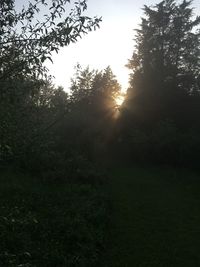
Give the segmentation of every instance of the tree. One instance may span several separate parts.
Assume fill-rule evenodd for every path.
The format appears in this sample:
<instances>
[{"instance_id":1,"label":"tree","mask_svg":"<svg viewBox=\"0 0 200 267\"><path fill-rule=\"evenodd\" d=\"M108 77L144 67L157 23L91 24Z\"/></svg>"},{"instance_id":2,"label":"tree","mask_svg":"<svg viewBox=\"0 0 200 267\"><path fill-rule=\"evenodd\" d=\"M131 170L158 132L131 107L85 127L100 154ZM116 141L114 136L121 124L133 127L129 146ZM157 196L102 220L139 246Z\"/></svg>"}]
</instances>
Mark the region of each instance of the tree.
<instances>
[{"instance_id":1,"label":"tree","mask_svg":"<svg viewBox=\"0 0 200 267\"><path fill-rule=\"evenodd\" d=\"M145 16L142 20L140 27L137 31L136 40L136 46L132 57L129 61L128 67L132 72L130 82L130 88L128 92L128 106L132 105L132 109L138 109L138 115L144 120L150 121L154 120L159 120L164 117L171 116L173 117L177 111L176 107L181 110L185 109L185 114L188 109L186 104L189 96L199 95L200 91L199 83L200 75L200 32L198 27L200 23L200 16L194 17L191 5L192 1L183 0L180 4L173 0L165 0L152 7L144 6L144 12ZM192 97L188 100L191 101Z\"/></svg>"},{"instance_id":2,"label":"tree","mask_svg":"<svg viewBox=\"0 0 200 267\"><path fill-rule=\"evenodd\" d=\"M140 27L136 32L136 43L135 50L132 57L129 61L128 66L131 72L130 81L130 86L128 90L126 102L123 106L122 118L120 124L118 137L121 141L121 148L132 160L160 164L158 163L176 164L184 166L191 164L196 164L200 148L199 143L200 123L199 119L200 113L200 33L199 29L200 21L200 17L193 14L192 1L184 0L180 1L170 0L165 0L152 7L144 6L144 16L142 19ZM118 142L116 146L118 149Z\"/></svg>"},{"instance_id":3,"label":"tree","mask_svg":"<svg viewBox=\"0 0 200 267\"><path fill-rule=\"evenodd\" d=\"M89 67L82 69L80 65L78 65L76 71L74 79L72 79L71 92L72 92L71 97L72 102L78 103L78 108L80 108L80 104L84 102L87 107L90 106L89 108L94 113L98 110L104 111L112 113L116 106L115 99L120 93L121 88L115 76L112 71L109 65L105 70L101 71L94 70L90 70Z\"/></svg>"},{"instance_id":4,"label":"tree","mask_svg":"<svg viewBox=\"0 0 200 267\"><path fill-rule=\"evenodd\" d=\"M102 97L107 104L106 103L107 108L111 108L114 109L116 105L115 98L120 94L121 88L117 80L115 75L114 75L110 66L109 66L102 72L97 73L94 79L93 86L93 95L97 97ZM105 105L106 104L102 105L105 106Z\"/></svg>"},{"instance_id":5,"label":"tree","mask_svg":"<svg viewBox=\"0 0 200 267\"><path fill-rule=\"evenodd\" d=\"M59 48L70 44L71 42L75 42L85 34L99 26L101 19L96 17L92 18L82 15L87 8L86 0L78 1L74 3L74 7L67 11L67 4L70 4L70 0L33 0L27 3L20 11L15 6L15 0L2 0L0 3L0 160L19 157L33 145L38 145L38 140L45 143L42 136L42 130L49 129L48 125L54 125L56 120L61 117L61 113L66 112L67 96L61 89L57 90L48 81L48 73L44 63L47 60L51 60L52 52L58 52Z\"/></svg>"},{"instance_id":6,"label":"tree","mask_svg":"<svg viewBox=\"0 0 200 267\"><path fill-rule=\"evenodd\" d=\"M71 101L75 103L79 103L80 105L80 102L85 100L85 101L89 100L91 93L93 80L95 75L98 72L94 70L90 70L89 66L87 66L84 70L79 63L77 66L75 66L75 73L74 77L71 80L71 84L70 88L71 94Z\"/></svg>"},{"instance_id":7,"label":"tree","mask_svg":"<svg viewBox=\"0 0 200 267\"><path fill-rule=\"evenodd\" d=\"M48 60L52 61L51 56L53 51L58 52L59 48L68 45L72 42L76 42L83 34L85 34L99 26L101 19L96 17L92 18L82 15L82 14L87 8L86 0L78 1L74 3L74 6L68 13L65 6L70 3L70 0L53 0L49 1L45 0L34 0L30 2L18 12L15 8L15 0L2 0L0 3L0 81L3 80L21 75L24 77L37 76L45 73L46 69L43 65L44 60Z\"/></svg>"},{"instance_id":8,"label":"tree","mask_svg":"<svg viewBox=\"0 0 200 267\"><path fill-rule=\"evenodd\" d=\"M88 154L93 158L104 146L108 140L107 140L112 130L112 126L115 121L115 116L117 111L116 108L115 98L120 91L120 86L110 67L108 67L104 70L100 71L94 70L90 70L89 67L82 69L79 64L74 77L72 80L70 100L71 99L70 115L68 113L68 118L65 122L65 130L64 135L68 135L68 139L63 146L70 147L70 144L76 143L77 149L84 151L88 156Z\"/></svg>"}]
</instances>

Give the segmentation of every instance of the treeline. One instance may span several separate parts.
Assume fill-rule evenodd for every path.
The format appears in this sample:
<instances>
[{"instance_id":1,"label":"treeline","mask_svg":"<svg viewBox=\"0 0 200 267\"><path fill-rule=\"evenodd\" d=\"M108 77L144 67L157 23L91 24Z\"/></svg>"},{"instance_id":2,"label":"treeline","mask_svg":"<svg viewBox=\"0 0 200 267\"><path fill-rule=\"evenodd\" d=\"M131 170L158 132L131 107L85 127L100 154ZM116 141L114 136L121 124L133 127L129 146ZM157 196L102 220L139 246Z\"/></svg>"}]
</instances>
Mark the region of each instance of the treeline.
<instances>
[{"instance_id":1,"label":"treeline","mask_svg":"<svg viewBox=\"0 0 200 267\"><path fill-rule=\"evenodd\" d=\"M61 167L68 168L66 161L71 161L72 155L78 155L78 158L82 156L75 148L79 146L77 142L80 131L81 124L77 127L78 124L76 112L78 102L81 102L85 95L90 93L86 89L90 81L78 84L79 75L77 70L77 80L72 85L73 94L69 96L62 88L56 88L52 83L47 70L43 63L47 60L51 60L52 52L58 52L59 48L67 45L72 42L76 42L81 36L98 27L102 18L84 16L84 12L87 8L86 1L75 2L73 7L68 9L69 1L34 1L29 3L19 11L15 6L15 0L12 1L1 1L0 6L0 117L0 161L2 166L10 164L14 164L22 167L40 171L52 169L59 173ZM99 72L96 76L96 83L103 78L109 73L109 69L105 74ZM92 79L94 75L88 71L86 79L91 75ZM37 20L37 16L41 17L40 21ZM85 86L84 89L79 86ZM45 14L41 13L46 10ZM81 122L80 116L78 121ZM65 123L69 120L69 124Z\"/></svg>"},{"instance_id":2,"label":"treeline","mask_svg":"<svg viewBox=\"0 0 200 267\"><path fill-rule=\"evenodd\" d=\"M115 123L115 118L117 110L115 98L120 92L120 86L115 78L110 67L102 71L95 71L88 68L82 70L80 66L77 66L77 70L71 84L71 95L67 94L61 87L56 88L50 81L38 80L33 81L28 79L13 79L0 88L5 95L1 98L1 110L0 114L1 118L1 163L6 164L14 163L22 167L41 172L51 171L54 177L64 175L73 176L72 170L81 169L81 165L90 162L95 163L96 160L101 160L105 151L108 141L112 138L111 125ZM87 167L82 173L87 172Z\"/></svg>"},{"instance_id":3,"label":"treeline","mask_svg":"<svg viewBox=\"0 0 200 267\"><path fill-rule=\"evenodd\" d=\"M45 60L51 60L52 52L57 52L59 48L76 41L83 35L99 26L100 18L90 18L83 13L87 7L85 0L74 2L72 9L67 9L70 1L66 0L34 0L28 3L19 12L15 6L16 1L1 0L0 5L0 185L0 230L0 266L99 266L102 261L102 255L105 245L105 231L107 220L107 196L105 184L106 178L102 170L97 169L94 159L94 149L91 144L100 139L98 129L100 114L107 112L100 103L106 101L112 104L112 94L119 86L109 68L104 71L93 72L88 69L82 71L79 66L71 85L72 94L68 95L61 87L55 87L52 82L44 65ZM108 123L107 117L101 124ZM93 126L94 121L98 122Z\"/></svg>"},{"instance_id":4,"label":"treeline","mask_svg":"<svg viewBox=\"0 0 200 267\"><path fill-rule=\"evenodd\" d=\"M119 125L118 139L121 140L119 144L124 154L125 152L132 161L136 161L172 164L186 167L199 165L198 157L200 150L200 140L199 138L200 128L200 31L199 27L200 21L200 17L194 15L194 9L191 5L193 1L181 1L165 0L152 7L144 6L144 16L141 21L140 27L136 32L135 44L135 49L133 54L127 65L130 70L130 86L127 92L127 97L123 107L121 118Z\"/></svg>"},{"instance_id":5,"label":"treeline","mask_svg":"<svg viewBox=\"0 0 200 267\"><path fill-rule=\"evenodd\" d=\"M115 100L120 93L120 86L110 67L100 71L87 68L83 69L78 65L70 86L71 94L66 93L61 87L55 88L47 74L46 70L43 66L44 61L50 59L52 51L57 51L61 47L76 40L82 34L91 30L99 25L100 19L84 17L80 13L85 10L85 1L74 8L63 22L55 24L55 20L62 15L62 0L59 6L54 3L50 10L55 10L44 22L34 24L34 16L38 13L37 5L30 5L27 10L23 10L14 18L10 15L14 9L14 2L2 1L1 6L1 11L0 58L0 86L1 90L0 107L0 160L3 165L13 163L42 172L47 170L62 176L64 171L69 176L82 165L93 164L112 159L123 159L130 162L162 163L182 165L198 165L198 156L200 149L199 133L200 129L200 33L199 29L200 17L194 17L191 1L183 1L179 3L173 0L166 0L152 7L144 6L144 15L139 28L136 32L135 47L133 55L126 66L130 69L130 83L125 100L122 106L118 107ZM19 25L23 25L19 32Z\"/></svg>"}]
</instances>

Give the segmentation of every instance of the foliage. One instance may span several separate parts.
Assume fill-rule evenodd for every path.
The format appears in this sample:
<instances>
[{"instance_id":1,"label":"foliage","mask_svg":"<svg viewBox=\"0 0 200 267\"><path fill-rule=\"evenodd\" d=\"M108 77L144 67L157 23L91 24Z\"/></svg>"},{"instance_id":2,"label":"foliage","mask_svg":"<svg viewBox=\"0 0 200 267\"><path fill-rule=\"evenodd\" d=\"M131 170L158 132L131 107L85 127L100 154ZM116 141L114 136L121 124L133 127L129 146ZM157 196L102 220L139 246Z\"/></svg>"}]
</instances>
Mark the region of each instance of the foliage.
<instances>
[{"instance_id":1,"label":"foliage","mask_svg":"<svg viewBox=\"0 0 200 267\"><path fill-rule=\"evenodd\" d=\"M70 0L53 0L49 1L43 0L42 1L36 0L30 2L20 10L16 9L14 0L9 1L3 0L0 4L0 67L0 81L15 77L21 75L27 77L40 75L45 73L46 69L42 63L46 60L52 61L51 57L53 52L58 52L59 48L68 45L72 42L76 42L83 34L85 34L99 26L100 18L94 17L93 19L82 14L87 8L86 0L75 2L73 7L67 13L67 6L70 2Z\"/></svg>"},{"instance_id":2,"label":"foliage","mask_svg":"<svg viewBox=\"0 0 200 267\"><path fill-rule=\"evenodd\" d=\"M47 75L47 70L44 65L44 61L51 58L53 52L58 52L59 48L67 45L72 42L76 42L81 36L98 27L101 19L96 17L92 18L83 15L87 7L86 0L80 1L74 3L74 7L67 11L67 5L71 2L68 0L48 1L44 0L40 1L36 0L31 1L21 8L14 0L10 1L4 0L0 4L0 122L0 162L21 161L24 165L31 165L31 158L34 159L43 152L41 158L49 152L55 149L57 136L53 136L56 124L61 120L68 111L68 95L64 92L62 88L55 88Z\"/></svg>"},{"instance_id":3,"label":"foliage","mask_svg":"<svg viewBox=\"0 0 200 267\"><path fill-rule=\"evenodd\" d=\"M120 86L110 67L107 67L105 70L101 71L90 70L88 67L82 70L79 65L74 78L72 81L70 101L71 99L70 109L71 111L66 122L66 128L70 138L69 140L68 147L70 146L69 142L73 143L75 142L80 151L84 151L84 153L88 154L89 158L95 159L97 155L104 146L107 141L107 137L113 123L116 110L115 98L120 92ZM100 145L101 143L101 149L97 149Z\"/></svg>"},{"instance_id":4,"label":"foliage","mask_svg":"<svg viewBox=\"0 0 200 267\"><path fill-rule=\"evenodd\" d=\"M173 0L166 0L161 2L153 7L144 6L144 16L140 27L137 31L136 38L136 46L132 57L129 61L128 67L131 71L130 88L128 92L128 99L127 104L136 113L136 117L140 116L144 123L153 123L163 119L169 119L176 120L177 124L188 112L191 118L196 115L196 122L198 115L191 112L191 106L187 106L187 102L192 102L192 97L195 96L199 97L200 49L200 36L199 32L200 16L194 17L191 2L185 0L180 3Z\"/></svg>"},{"instance_id":5,"label":"foliage","mask_svg":"<svg viewBox=\"0 0 200 267\"><path fill-rule=\"evenodd\" d=\"M52 133L49 129L56 121L67 108L67 94L60 88L57 89L49 82L33 80L16 79L5 84L5 86L1 88L2 92L6 92L0 100L1 105L0 108L0 117L1 121L0 132L1 136L0 145L0 160L3 161L17 160L19 159L27 161L29 160L29 155L31 158L36 151L41 151L52 143Z\"/></svg>"},{"instance_id":6,"label":"foliage","mask_svg":"<svg viewBox=\"0 0 200 267\"><path fill-rule=\"evenodd\" d=\"M183 130L179 129L173 121L166 120L166 121L163 120L157 125L152 129L143 129L139 127L132 128L127 134L125 138L123 130L120 135L118 132L118 139L116 139L112 149L116 151L117 148L123 154L122 161L123 161L125 157L125 161L130 163L155 164L163 164L182 167L195 168L199 168L199 164L198 155L200 151L200 141L198 132L196 130L188 129Z\"/></svg>"},{"instance_id":7,"label":"foliage","mask_svg":"<svg viewBox=\"0 0 200 267\"><path fill-rule=\"evenodd\" d=\"M120 92L120 86L115 76L112 71L111 67L109 66L102 71L94 70L90 70L89 67L83 69L79 64L76 66L76 70L75 77L70 81L72 82L70 90L71 90L71 98L72 102L78 102L78 103L82 100L87 99L89 102L89 104L93 104L94 101L96 105L99 99L103 98L105 102L110 102L110 109L114 103L114 99ZM105 103L100 103L104 109L105 107Z\"/></svg>"},{"instance_id":8,"label":"foliage","mask_svg":"<svg viewBox=\"0 0 200 267\"><path fill-rule=\"evenodd\" d=\"M127 154L128 160L152 163L162 163L178 165L198 166L199 141L200 125L199 121L200 109L200 89L199 85L200 61L200 33L199 31L200 19L199 15L195 17L191 5L191 1L184 0L180 2L172 0L165 0L152 7L144 6L144 15L141 21L140 28L136 30L135 49L132 57L129 61L127 65L131 72L130 79L130 84L125 102L122 107L121 112L121 116L116 134L115 146L114 151L119 147L123 153Z\"/></svg>"},{"instance_id":9,"label":"foliage","mask_svg":"<svg viewBox=\"0 0 200 267\"><path fill-rule=\"evenodd\" d=\"M0 238L2 241L0 245L0 266L7 266L95 266L99 263L101 254L104 248L105 230L107 211L104 186L93 182L84 184L77 182L70 183L62 182L50 184L49 182L43 182L37 177L32 177L26 174L18 174L11 172L1 173L1 188L5 188L0 193L1 204L0 209L1 213L0 220Z\"/></svg>"}]
</instances>

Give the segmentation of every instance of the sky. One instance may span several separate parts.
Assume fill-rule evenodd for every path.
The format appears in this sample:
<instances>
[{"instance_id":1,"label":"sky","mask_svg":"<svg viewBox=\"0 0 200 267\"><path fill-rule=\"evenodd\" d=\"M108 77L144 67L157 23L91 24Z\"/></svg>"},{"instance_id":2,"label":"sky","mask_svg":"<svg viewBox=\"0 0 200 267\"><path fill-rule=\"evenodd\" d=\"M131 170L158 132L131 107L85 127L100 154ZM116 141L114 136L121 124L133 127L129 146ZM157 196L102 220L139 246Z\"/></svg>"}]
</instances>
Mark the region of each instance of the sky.
<instances>
[{"instance_id":1,"label":"sky","mask_svg":"<svg viewBox=\"0 0 200 267\"><path fill-rule=\"evenodd\" d=\"M65 90L68 90L70 85L70 80L73 76L75 71L74 68L78 62L82 67L86 67L89 65L91 69L103 70L109 65L112 69L123 89L125 91L128 86L128 81L129 71L125 66L132 55L134 48L134 29L138 28L141 21L140 19L143 14L142 7L145 5L154 5L160 2L162 0L88 0L87 3L88 7L85 14L91 16L101 16L102 20L100 28L83 36L79 41L61 49L58 54L53 54L53 64L47 63L51 75L55 77L53 81L57 86L59 85L63 86ZM195 13L200 15L200 0L194 0L192 5L196 8ZM27 2L24 0L16 0L17 3Z\"/></svg>"},{"instance_id":2,"label":"sky","mask_svg":"<svg viewBox=\"0 0 200 267\"><path fill-rule=\"evenodd\" d=\"M83 36L77 43L69 45L67 48L61 49L58 55L53 56L53 66L49 61L48 67L52 75L55 76L55 80L56 85L62 85L67 90L70 84L70 80L74 73L74 66L79 62L81 66L85 67L89 65L91 69L103 70L109 65L110 65L124 91L127 88L129 71L125 66L132 55L134 47L134 29L138 27L142 13L141 7L142 8L144 4L150 5L158 2L158 0L92 0L88 0L87 4L88 4L87 14L90 16L102 16L102 21L100 25L100 29Z\"/></svg>"}]
</instances>

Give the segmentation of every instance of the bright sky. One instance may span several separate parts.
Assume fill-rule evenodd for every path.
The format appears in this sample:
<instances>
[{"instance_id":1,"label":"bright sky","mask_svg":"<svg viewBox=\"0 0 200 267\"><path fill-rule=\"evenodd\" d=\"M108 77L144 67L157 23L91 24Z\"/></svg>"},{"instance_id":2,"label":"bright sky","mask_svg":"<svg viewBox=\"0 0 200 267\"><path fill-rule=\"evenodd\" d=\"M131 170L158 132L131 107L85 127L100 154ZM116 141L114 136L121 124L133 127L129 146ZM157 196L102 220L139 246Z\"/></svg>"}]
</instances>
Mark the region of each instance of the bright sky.
<instances>
[{"instance_id":1,"label":"bright sky","mask_svg":"<svg viewBox=\"0 0 200 267\"><path fill-rule=\"evenodd\" d=\"M64 49L60 50L59 54L53 57L54 65L48 64L48 68L50 69L50 73L55 77L55 82L57 85L61 85L67 90L70 84L70 79L74 73L74 66L78 63L85 68L88 64L92 68L101 70L110 65L119 82L120 82L124 91L127 87L128 83L128 70L125 66L132 54L134 46L134 33L133 29L137 28L142 14L142 8L144 4L150 5L159 2L158 0L88 0L88 8L87 13L91 16L102 16L102 22L99 29L86 35L76 43L70 45Z\"/></svg>"},{"instance_id":2,"label":"bright sky","mask_svg":"<svg viewBox=\"0 0 200 267\"><path fill-rule=\"evenodd\" d=\"M140 19L143 14L142 7L145 5L154 5L162 1L160 0L88 0L88 4L87 15L91 16L102 16L102 22L99 29L86 35L75 44L70 44L68 47L61 49L59 53L54 55L53 58L54 64L48 63L48 67L50 70L50 74L56 77L54 81L56 85L61 85L67 90L70 85L70 79L74 73L74 66L78 63L85 68L88 65L92 68L101 70L110 65L113 71L121 85L123 90L127 89L128 81L128 74L129 72L125 66L132 55L134 47L134 29L137 28L140 23ZM200 13L200 0L193 0L193 6L196 7L195 14ZM23 0L16 0L17 2L26 2Z\"/></svg>"}]
</instances>

